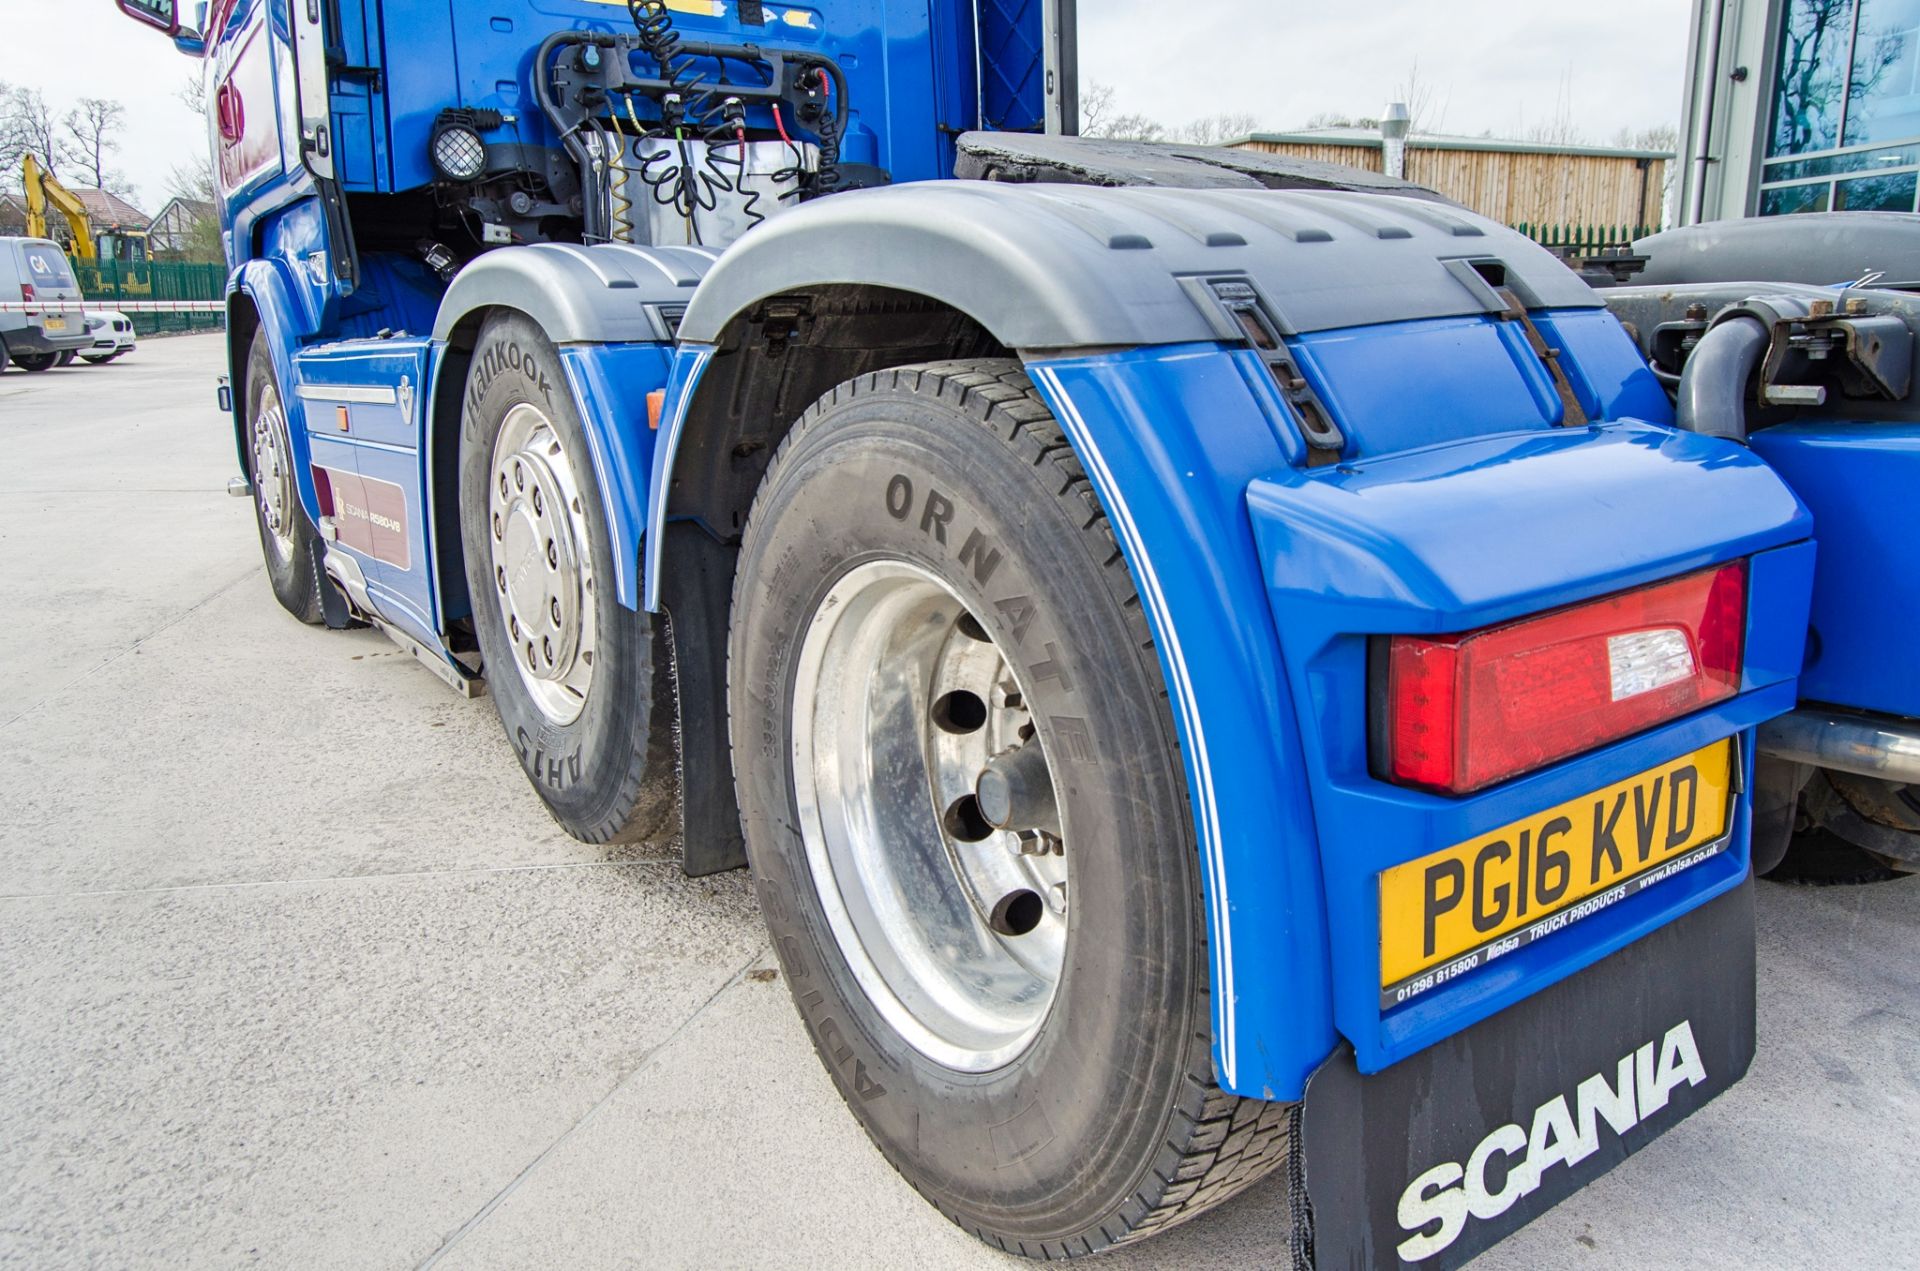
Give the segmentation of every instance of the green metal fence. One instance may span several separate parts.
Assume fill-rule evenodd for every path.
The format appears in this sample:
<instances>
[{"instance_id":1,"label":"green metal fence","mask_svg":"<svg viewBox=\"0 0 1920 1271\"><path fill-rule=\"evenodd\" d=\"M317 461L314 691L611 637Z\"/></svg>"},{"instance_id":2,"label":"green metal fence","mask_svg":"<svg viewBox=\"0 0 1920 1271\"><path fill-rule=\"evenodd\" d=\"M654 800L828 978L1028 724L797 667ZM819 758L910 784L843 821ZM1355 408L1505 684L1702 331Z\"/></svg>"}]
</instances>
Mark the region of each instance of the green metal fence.
<instances>
[{"instance_id":1,"label":"green metal fence","mask_svg":"<svg viewBox=\"0 0 1920 1271\"><path fill-rule=\"evenodd\" d=\"M75 277L87 302L105 308L127 303L181 301L219 301L224 299L227 273L222 264L153 261L130 264L108 259L89 261L70 257ZM224 315L218 312L167 313L129 312L129 317L139 335L219 329L224 325Z\"/></svg>"},{"instance_id":2,"label":"green metal fence","mask_svg":"<svg viewBox=\"0 0 1920 1271\"><path fill-rule=\"evenodd\" d=\"M1597 251L1604 248L1625 246L1657 231L1657 227L1605 226L1565 224L1543 225L1520 223L1512 227L1521 234L1550 249L1566 254L1578 254Z\"/></svg>"}]
</instances>

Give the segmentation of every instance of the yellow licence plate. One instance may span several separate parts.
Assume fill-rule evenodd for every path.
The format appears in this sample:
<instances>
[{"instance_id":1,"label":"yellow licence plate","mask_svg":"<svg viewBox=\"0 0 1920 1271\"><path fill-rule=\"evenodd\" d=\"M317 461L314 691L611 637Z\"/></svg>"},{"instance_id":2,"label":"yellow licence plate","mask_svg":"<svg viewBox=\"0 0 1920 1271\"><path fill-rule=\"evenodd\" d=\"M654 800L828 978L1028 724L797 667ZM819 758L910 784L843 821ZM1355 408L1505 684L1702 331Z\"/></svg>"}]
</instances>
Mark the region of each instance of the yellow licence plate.
<instances>
[{"instance_id":1,"label":"yellow licence plate","mask_svg":"<svg viewBox=\"0 0 1920 1271\"><path fill-rule=\"evenodd\" d=\"M1395 1006L1600 910L1723 850L1728 831L1733 743L1728 739L1434 854L1384 871L1379 877L1382 1008Z\"/></svg>"},{"instance_id":2,"label":"yellow licence plate","mask_svg":"<svg viewBox=\"0 0 1920 1271\"><path fill-rule=\"evenodd\" d=\"M43 329L47 331L64 331L67 327L66 319L59 317L46 317L43 323Z\"/></svg>"}]
</instances>

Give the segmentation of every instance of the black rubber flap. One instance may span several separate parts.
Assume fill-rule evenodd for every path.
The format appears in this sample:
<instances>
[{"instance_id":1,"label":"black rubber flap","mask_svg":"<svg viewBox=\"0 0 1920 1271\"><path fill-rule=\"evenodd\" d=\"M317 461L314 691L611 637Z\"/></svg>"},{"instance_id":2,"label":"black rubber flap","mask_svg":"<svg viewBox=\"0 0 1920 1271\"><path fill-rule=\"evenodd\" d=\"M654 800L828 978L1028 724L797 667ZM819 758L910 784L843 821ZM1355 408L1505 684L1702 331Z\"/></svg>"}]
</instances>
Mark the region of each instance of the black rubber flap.
<instances>
[{"instance_id":1,"label":"black rubber flap","mask_svg":"<svg viewBox=\"0 0 1920 1271\"><path fill-rule=\"evenodd\" d=\"M1305 1104L1306 1185L1313 1212L1315 1265L1320 1268L1457 1267L1609 1170L1742 1078L1755 1049L1755 950L1753 884L1749 881L1581 973L1376 1075L1362 1077L1345 1045L1310 1079Z\"/></svg>"}]
</instances>

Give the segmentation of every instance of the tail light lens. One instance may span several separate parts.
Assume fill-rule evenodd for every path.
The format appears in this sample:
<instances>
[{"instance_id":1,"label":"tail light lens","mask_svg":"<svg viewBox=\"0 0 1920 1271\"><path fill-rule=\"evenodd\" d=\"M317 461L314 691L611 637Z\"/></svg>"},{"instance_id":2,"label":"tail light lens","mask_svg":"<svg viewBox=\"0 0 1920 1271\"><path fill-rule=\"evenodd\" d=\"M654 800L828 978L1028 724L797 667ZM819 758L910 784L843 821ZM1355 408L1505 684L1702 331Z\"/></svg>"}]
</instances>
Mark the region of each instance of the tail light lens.
<instances>
[{"instance_id":1,"label":"tail light lens","mask_svg":"<svg viewBox=\"0 0 1920 1271\"><path fill-rule=\"evenodd\" d=\"M1465 794L1624 737L1732 696L1738 691L1746 610L1746 565L1735 563L1503 625L1441 638L1395 637L1389 641L1386 694L1387 770L1394 782Z\"/></svg>"},{"instance_id":2,"label":"tail light lens","mask_svg":"<svg viewBox=\"0 0 1920 1271\"><path fill-rule=\"evenodd\" d=\"M27 305L33 305L36 300L36 294L34 286L29 283L22 283L21 288L22 302Z\"/></svg>"}]
</instances>

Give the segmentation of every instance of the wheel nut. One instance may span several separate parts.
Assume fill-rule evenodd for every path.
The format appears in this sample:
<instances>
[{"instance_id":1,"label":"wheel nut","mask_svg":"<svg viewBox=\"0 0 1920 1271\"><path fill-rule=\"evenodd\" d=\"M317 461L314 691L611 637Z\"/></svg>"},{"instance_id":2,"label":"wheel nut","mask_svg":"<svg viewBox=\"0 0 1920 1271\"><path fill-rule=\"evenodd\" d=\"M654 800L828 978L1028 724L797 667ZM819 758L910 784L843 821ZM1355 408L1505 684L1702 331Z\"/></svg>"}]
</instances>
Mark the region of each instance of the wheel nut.
<instances>
[{"instance_id":1,"label":"wheel nut","mask_svg":"<svg viewBox=\"0 0 1920 1271\"><path fill-rule=\"evenodd\" d=\"M531 495L531 502L533 510L536 516L543 515L543 503L540 489L536 486Z\"/></svg>"},{"instance_id":2,"label":"wheel nut","mask_svg":"<svg viewBox=\"0 0 1920 1271\"><path fill-rule=\"evenodd\" d=\"M500 494L503 499L509 497L509 490L507 477L503 470L499 475L498 480Z\"/></svg>"},{"instance_id":3,"label":"wheel nut","mask_svg":"<svg viewBox=\"0 0 1920 1271\"><path fill-rule=\"evenodd\" d=\"M520 628L517 620L517 616L510 616L509 620L510 634L517 640L520 636Z\"/></svg>"},{"instance_id":4,"label":"wheel nut","mask_svg":"<svg viewBox=\"0 0 1920 1271\"><path fill-rule=\"evenodd\" d=\"M548 562L551 568L558 569L557 549L555 544L552 540L548 540L546 545Z\"/></svg>"},{"instance_id":5,"label":"wheel nut","mask_svg":"<svg viewBox=\"0 0 1920 1271\"><path fill-rule=\"evenodd\" d=\"M559 599L556 597L551 600L551 612L553 621L556 626L563 625L563 620L562 611Z\"/></svg>"},{"instance_id":6,"label":"wheel nut","mask_svg":"<svg viewBox=\"0 0 1920 1271\"><path fill-rule=\"evenodd\" d=\"M516 489L524 490L525 486L524 473L522 465L516 460L513 471L514 485Z\"/></svg>"},{"instance_id":7,"label":"wheel nut","mask_svg":"<svg viewBox=\"0 0 1920 1271\"><path fill-rule=\"evenodd\" d=\"M554 659L551 640L543 638L542 643L542 651L546 664L550 666L554 664Z\"/></svg>"},{"instance_id":8,"label":"wheel nut","mask_svg":"<svg viewBox=\"0 0 1920 1271\"><path fill-rule=\"evenodd\" d=\"M505 594L508 587L507 578L503 565L497 568L497 580L500 591Z\"/></svg>"},{"instance_id":9,"label":"wheel nut","mask_svg":"<svg viewBox=\"0 0 1920 1271\"><path fill-rule=\"evenodd\" d=\"M504 535L503 520L497 512L492 519L493 531L495 535L496 539L503 539Z\"/></svg>"}]
</instances>

